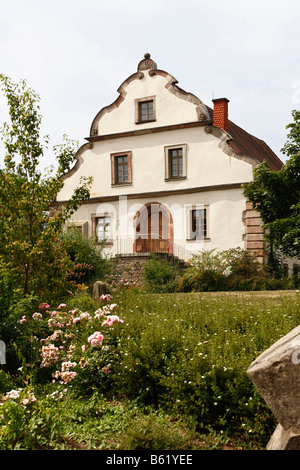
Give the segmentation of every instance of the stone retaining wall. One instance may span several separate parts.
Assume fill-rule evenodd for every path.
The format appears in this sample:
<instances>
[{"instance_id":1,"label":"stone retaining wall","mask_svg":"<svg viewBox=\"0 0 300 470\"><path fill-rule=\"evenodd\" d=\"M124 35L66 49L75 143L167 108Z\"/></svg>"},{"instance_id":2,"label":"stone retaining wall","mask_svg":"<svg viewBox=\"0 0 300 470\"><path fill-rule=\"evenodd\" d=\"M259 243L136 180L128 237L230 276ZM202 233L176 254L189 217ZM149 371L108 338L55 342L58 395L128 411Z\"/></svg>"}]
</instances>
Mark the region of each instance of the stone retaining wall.
<instances>
[{"instance_id":1,"label":"stone retaining wall","mask_svg":"<svg viewBox=\"0 0 300 470\"><path fill-rule=\"evenodd\" d=\"M125 285L133 287L142 285L144 281L144 277L143 275L145 266L149 261L149 256L121 256L123 257L118 257L113 261L115 264L112 274L109 280L111 284Z\"/></svg>"}]
</instances>

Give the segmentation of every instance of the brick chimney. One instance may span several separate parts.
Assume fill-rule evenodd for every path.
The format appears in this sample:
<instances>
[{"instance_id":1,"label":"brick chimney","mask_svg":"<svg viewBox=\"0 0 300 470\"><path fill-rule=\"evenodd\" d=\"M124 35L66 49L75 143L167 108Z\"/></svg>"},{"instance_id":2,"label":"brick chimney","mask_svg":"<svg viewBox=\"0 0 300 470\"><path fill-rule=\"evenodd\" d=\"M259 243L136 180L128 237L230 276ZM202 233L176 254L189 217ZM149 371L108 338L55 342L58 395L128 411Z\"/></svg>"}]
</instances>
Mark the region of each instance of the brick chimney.
<instances>
[{"instance_id":1,"label":"brick chimney","mask_svg":"<svg viewBox=\"0 0 300 470\"><path fill-rule=\"evenodd\" d=\"M228 106L229 100L226 98L217 98L219 99L214 99L212 100L214 104L213 119L213 124L218 127L228 132Z\"/></svg>"}]
</instances>

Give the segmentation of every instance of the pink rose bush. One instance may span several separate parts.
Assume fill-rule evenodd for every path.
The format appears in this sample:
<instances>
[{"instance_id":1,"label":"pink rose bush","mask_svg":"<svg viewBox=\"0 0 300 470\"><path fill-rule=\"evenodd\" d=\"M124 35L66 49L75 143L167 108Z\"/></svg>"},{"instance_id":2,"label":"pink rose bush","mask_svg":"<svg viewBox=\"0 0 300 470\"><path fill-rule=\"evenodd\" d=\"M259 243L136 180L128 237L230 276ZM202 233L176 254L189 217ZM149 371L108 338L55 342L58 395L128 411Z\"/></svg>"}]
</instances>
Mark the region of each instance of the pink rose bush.
<instances>
[{"instance_id":1,"label":"pink rose bush","mask_svg":"<svg viewBox=\"0 0 300 470\"><path fill-rule=\"evenodd\" d=\"M50 343L50 344L43 346L42 345L41 356L42 358L41 367L48 367L54 364L58 363L58 362L60 358L60 353L59 348L55 346L56 345Z\"/></svg>"},{"instance_id":2,"label":"pink rose bush","mask_svg":"<svg viewBox=\"0 0 300 470\"><path fill-rule=\"evenodd\" d=\"M2 397L0 405L3 405L5 402L10 401L17 401L21 404L26 406L37 401L35 396L33 392L29 389L26 389L20 388L16 390L13 389L8 392ZM1 407L0 410L1 412Z\"/></svg>"},{"instance_id":3,"label":"pink rose bush","mask_svg":"<svg viewBox=\"0 0 300 470\"><path fill-rule=\"evenodd\" d=\"M45 326L48 331L48 336L40 338L34 337L34 341L39 351L39 368L47 368L51 373L53 382L65 385L71 383L76 377L79 382L84 369L91 367L93 371L100 371L107 375L111 370L110 343L114 326L124 322L119 316L111 313L117 308L117 304L111 303L106 303L92 313L75 308L69 310L64 302L53 309L47 303L43 303L38 307L43 313L36 311L31 318L22 317L19 324L31 321ZM100 299L101 303L112 301L111 295L105 294Z\"/></svg>"},{"instance_id":4,"label":"pink rose bush","mask_svg":"<svg viewBox=\"0 0 300 470\"><path fill-rule=\"evenodd\" d=\"M61 364L61 370L57 370L53 375L53 376L56 380L60 379L60 383L65 384L69 383L71 381L77 376L77 371L69 370L77 366L77 362L66 361Z\"/></svg>"}]
</instances>

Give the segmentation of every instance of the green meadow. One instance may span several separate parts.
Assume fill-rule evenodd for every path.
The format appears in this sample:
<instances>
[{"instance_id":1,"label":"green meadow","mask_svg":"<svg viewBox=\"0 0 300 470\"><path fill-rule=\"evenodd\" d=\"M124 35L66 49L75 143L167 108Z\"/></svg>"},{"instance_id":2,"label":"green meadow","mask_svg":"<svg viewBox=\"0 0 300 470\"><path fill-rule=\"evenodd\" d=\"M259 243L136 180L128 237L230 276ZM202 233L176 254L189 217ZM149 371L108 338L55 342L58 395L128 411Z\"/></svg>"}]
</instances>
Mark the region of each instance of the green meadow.
<instances>
[{"instance_id":1,"label":"green meadow","mask_svg":"<svg viewBox=\"0 0 300 470\"><path fill-rule=\"evenodd\" d=\"M20 356L28 363L19 368L18 374L9 374L3 365L0 371L0 385L3 396L1 408L0 435L0 449L160 449L263 449L278 423L249 379L246 372L251 363L261 353L300 323L299 291L188 293L155 294L124 288L116 291L105 307L83 292L59 310L40 311L43 318L39 324L40 336L37 340L36 318L26 322ZM41 368L40 344L50 344L49 339L57 346L57 353L68 350L67 354ZM87 337L97 329L104 336L100 347L83 349ZM67 358L75 375L63 380L62 366ZM109 305L119 320L104 325ZM16 392L16 398L5 398L13 388ZM52 322L55 311L57 325ZM60 334L60 346L55 342Z\"/></svg>"}]
</instances>

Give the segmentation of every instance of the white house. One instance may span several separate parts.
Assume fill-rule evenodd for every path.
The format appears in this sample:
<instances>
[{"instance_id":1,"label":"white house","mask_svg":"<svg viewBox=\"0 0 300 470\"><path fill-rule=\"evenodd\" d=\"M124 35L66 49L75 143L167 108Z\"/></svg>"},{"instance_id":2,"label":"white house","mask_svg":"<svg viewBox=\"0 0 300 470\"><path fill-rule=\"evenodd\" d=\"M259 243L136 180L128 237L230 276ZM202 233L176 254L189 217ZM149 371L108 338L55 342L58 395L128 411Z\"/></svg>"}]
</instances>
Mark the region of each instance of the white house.
<instances>
[{"instance_id":1,"label":"white house","mask_svg":"<svg viewBox=\"0 0 300 470\"><path fill-rule=\"evenodd\" d=\"M137 71L123 82L118 90L119 95L113 103L101 109L93 121L87 142L78 150L76 166L64 177L64 186L53 205L59 205L70 198L75 187L79 185L81 176L92 176L93 180L90 199L82 204L70 221L88 235L107 241L106 252L112 254L140 254L152 252L172 253L186 260L200 250L222 250L238 247L254 251L259 259L263 263L265 254L261 221L243 195L242 184L252 180L254 167L265 159L272 170L279 170L283 163L263 141L249 134L228 119L228 100L224 98L213 100L213 109L209 108L198 98L180 88L172 75L159 69L148 53L145 57L138 65Z\"/></svg>"}]
</instances>

